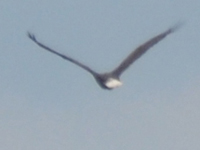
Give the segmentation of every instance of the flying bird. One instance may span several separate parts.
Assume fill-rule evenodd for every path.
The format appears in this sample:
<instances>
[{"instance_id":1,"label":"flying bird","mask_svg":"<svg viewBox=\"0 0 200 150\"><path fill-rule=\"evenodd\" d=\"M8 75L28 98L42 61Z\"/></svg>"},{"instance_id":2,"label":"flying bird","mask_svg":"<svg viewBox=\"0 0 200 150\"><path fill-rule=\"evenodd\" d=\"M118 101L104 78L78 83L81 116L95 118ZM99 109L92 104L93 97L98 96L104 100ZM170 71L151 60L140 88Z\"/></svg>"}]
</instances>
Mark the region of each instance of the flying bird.
<instances>
[{"instance_id":1,"label":"flying bird","mask_svg":"<svg viewBox=\"0 0 200 150\"><path fill-rule=\"evenodd\" d=\"M70 62L75 64L87 71L94 77L97 82L103 89L107 89L109 90L113 89L122 85L122 82L120 81L120 77L123 72L134 62L146 52L153 46L159 42L163 39L168 35L176 31L180 26L180 24L178 24L174 26L163 32L152 38L143 44L138 47L127 56L115 69L110 72L104 73L98 73L89 67L74 59L66 55L60 53L46 46L38 41L33 34L29 33L28 32L28 37L38 45L48 51L63 58L64 59L70 61Z\"/></svg>"}]
</instances>

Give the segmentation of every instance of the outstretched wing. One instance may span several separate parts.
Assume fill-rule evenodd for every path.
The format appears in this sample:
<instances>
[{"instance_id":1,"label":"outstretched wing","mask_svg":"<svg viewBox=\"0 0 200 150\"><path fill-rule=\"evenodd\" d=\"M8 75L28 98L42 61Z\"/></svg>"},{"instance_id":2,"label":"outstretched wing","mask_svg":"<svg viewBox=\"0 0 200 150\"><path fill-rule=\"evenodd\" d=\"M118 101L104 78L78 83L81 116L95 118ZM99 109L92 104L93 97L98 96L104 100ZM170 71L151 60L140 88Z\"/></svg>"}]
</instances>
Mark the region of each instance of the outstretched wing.
<instances>
[{"instance_id":1,"label":"outstretched wing","mask_svg":"<svg viewBox=\"0 0 200 150\"><path fill-rule=\"evenodd\" d=\"M38 45L48 51L61 57L64 59L69 61L75 64L89 72L94 75L95 74L97 73L95 72L87 66L84 65L76 60L72 59L72 58L62 54L52 49L37 41L34 35L29 33L28 32L28 37L32 40Z\"/></svg>"},{"instance_id":2,"label":"outstretched wing","mask_svg":"<svg viewBox=\"0 0 200 150\"><path fill-rule=\"evenodd\" d=\"M163 39L168 35L171 33L172 33L177 30L180 26L182 24L177 24L177 25L171 28L170 28L164 32L154 37L142 45L141 45L137 48L130 54L128 56L113 72L112 70L112 74L117 75L115 76L120 76L123 71L124 71L135 61L140 57L148 50L153 46Z\"/></svg>"}]
</instances>

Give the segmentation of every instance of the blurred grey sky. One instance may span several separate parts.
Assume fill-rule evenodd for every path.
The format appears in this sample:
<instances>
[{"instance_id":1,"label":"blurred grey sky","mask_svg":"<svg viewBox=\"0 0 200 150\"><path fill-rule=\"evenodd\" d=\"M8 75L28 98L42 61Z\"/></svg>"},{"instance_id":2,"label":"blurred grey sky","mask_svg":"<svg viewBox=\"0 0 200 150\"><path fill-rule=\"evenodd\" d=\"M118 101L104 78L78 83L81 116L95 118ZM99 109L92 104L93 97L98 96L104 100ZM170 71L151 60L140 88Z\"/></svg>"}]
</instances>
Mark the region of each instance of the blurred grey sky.
<instances>
[{"instance_id":1,"label":"blurred grey sky","mask_svg":"<svg viewBox=\"0 0 200 150\"><path fill-rule=\"evenodd\" d=\"M200 75L200 46L199 42L200 36L200 0L176 0L172 1L160 0L152 0L148 1L142 0L92 0L50 0L0 0L0 49L1 53L0 58L0 149L5 150L170 150L200 150L200 144ZM39 41L90 66L100 72L105 72L115 67L135 48L150 38L164 31L179 21L184 21L185 25L177 32L171 35L155 46L142 57L122 75L123 86L112 91L102 90L95 82L91 75L78 67L56 56L45 51L33 43L26 35L27 31L34 33Z\"/></svg>"}]
</instances>

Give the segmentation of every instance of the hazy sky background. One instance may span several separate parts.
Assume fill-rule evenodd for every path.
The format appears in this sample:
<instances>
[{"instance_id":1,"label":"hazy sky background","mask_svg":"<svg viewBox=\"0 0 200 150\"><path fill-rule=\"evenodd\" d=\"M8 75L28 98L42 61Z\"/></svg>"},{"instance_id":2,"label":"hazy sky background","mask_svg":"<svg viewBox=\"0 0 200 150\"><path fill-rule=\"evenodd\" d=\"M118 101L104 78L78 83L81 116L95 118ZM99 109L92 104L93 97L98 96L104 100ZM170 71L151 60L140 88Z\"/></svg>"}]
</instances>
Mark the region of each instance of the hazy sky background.
<instances>
[{"instance_id":1,"label":"hazy sky background","mask_svg":"<svg viewBox=\"0 0 200 150\"><path fill-rule=\"evenodd\" d=\"M0 86L0 149L5 150L200 150L200 145L200 51L200 0L194 0L122 0L19 0L0 0L0 7ZM185 21L185 26L175 33L169 36L149 51L123 74L122 78L123 86L110 92L100 88L90 74L76 66L40 48L27 38L27 31L34 33L39 41L90 66L99 72L105 72L114 68L135 48L147 40L171 27L179 21Z\"/></svg>"}]
</instances>

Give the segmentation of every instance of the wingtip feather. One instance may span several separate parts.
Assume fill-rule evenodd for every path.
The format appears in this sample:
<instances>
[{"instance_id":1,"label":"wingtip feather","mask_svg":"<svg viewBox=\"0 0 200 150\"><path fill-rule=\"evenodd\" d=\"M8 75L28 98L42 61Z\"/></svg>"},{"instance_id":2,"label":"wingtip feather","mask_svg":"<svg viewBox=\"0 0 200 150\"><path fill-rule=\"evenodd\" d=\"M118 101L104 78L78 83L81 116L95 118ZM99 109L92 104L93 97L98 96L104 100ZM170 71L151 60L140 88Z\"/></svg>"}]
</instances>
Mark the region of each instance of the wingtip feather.
<instances>
[{"instance_id":1,"label":"wingtip feather","mask_svg":"<svg viewBox=\"0 0 200 150\"><path fill-rule=\"evenodd\" d=\"M31 32L27 32L27 36L34 41L36 41L35 35L30 33Z\"/></svg>"},{"instance_id":2,"label":"wingtip feather","mask_svg":"<svg viewBox=\"0 0 200 150\"><path fill-rule=\"evenodd\" d=\"M181 28L185 23L182 21L177 23L169 29L170 32L174 32Z\"/></svg>"}]
</instances>

